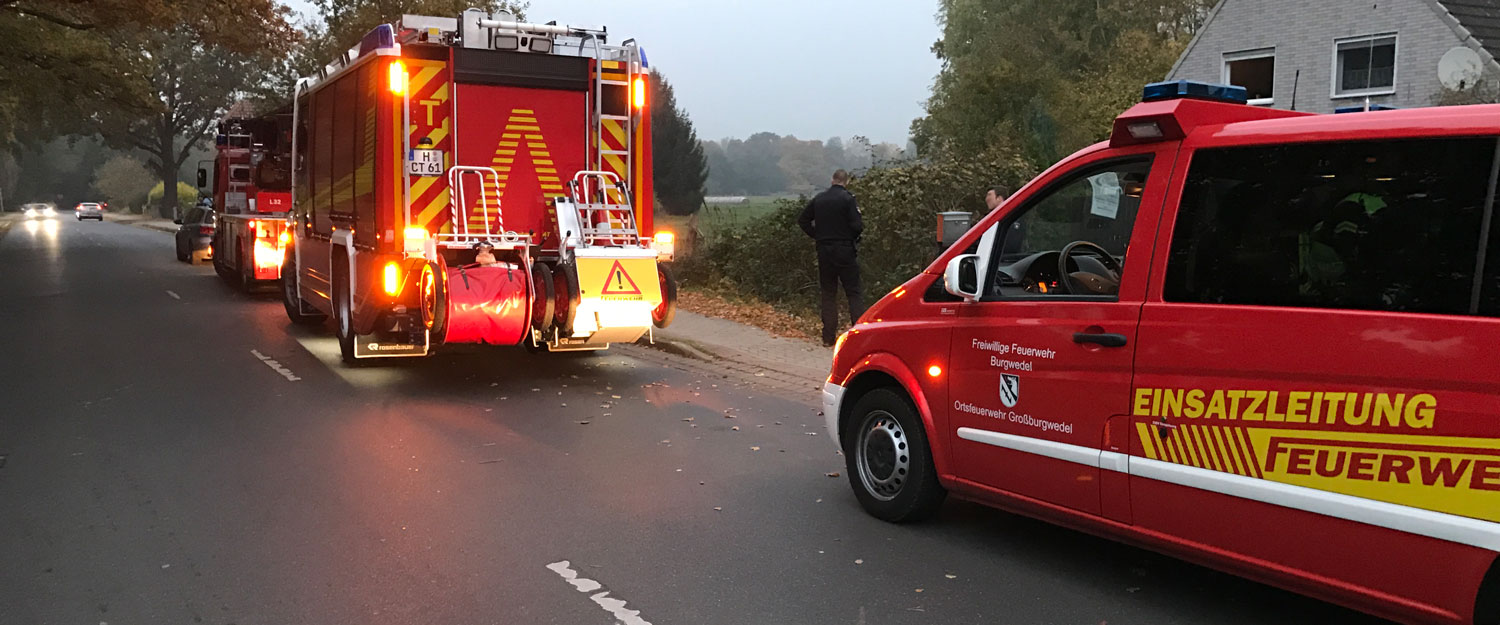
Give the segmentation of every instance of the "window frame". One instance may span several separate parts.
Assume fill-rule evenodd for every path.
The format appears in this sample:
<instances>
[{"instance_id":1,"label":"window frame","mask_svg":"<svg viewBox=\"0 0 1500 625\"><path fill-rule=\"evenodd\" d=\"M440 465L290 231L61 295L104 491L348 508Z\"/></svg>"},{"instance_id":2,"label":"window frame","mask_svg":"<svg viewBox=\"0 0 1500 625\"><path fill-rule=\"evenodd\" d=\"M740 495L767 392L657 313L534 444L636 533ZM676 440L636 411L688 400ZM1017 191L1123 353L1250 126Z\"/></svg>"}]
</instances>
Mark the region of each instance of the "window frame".
<instances>
[{"instance_id":1,"label":"window frame","mask_svg":"<svg viewBox=\"0 0 1500 625\"><path fill-rule=\"evenodd\" d=\"M1400 50L1399 32L1393 31L1384 33L1338 38L1333 41L1332 53L1330 99L1341 99L1393 95L1397 92L1396 86L1399 82ZM1390 87L1369 88L1352 90L1341 90L1342 73L1340 69L1340 53L1344 47L1353 44L1367 42L1372 44L1385 39L1389 39L1393 48L1392 61L1392 75Z\"/></svg>"},{"instance_id":2,"label":"window frame","mask_svg":"<svg viewBox=\"0 0 1500 625\"><path fill-rule=\"evenodd\" d=\"M1122 301L1120 292L1113 295L1054 295L1050 294L1013 296L992 295L990 287L994 273L998 270L1001 250L1005 243L1005 232L1041 202L1051 198L1053 194L1076 182L1119 166L1143 162L1147 168L1147 182L1142 188L1142 200L1137 207L1130 229L1131 240L1126 247L1127 257L1146 204L1144 200L1151 187L1151 181L1161 155L1155 150L1150 150L1123 154L1115 154L1102 158L1078 163L1033 193L1029 193L1021 203L986 228L985 236L993 229L994 235L988 243L989 249L984 249L984 236L977 242L981 256L980 279L983 287L977 303L1034 302L1075 302L1110 303ZM1125 283L1125 273L1121 273L1122 291ZM1149 265L1149 255L1144 262ZM1150 271L1148 266L1140 271Z\"/></svg>"},{"instance_id":3,"label":"window frame","mask_svg":"<svg viewBox=\"0 0 1500 625\"><path fill-rule=\"evenodd\" d=\"M1223 84L1234 84L1230 79L1230 63L1267 58L1272 60L1273 66L1271 78L1272 97L1250 99L1247 103L1254 106L1263 106L1270 107L1275 105L1276 74L1274 66L1276 59L1276 47L1268 47L1222 53L1221 58L1221 80Z\"/></svg>"},{"instance_id":4,"label":"window frame","mask_svg":"<svg viewBox=\"0 0 1500 625\"><path fill-rule=\"evenodd\" d=\"M1153 272L1147 302L1159 305L1224 309L1240 308L1331 313L1336 314L1420 316L1456 319L1497 319L1500 315L1487 315L1482 309L1486 283L1491 277L1500 279L1500 268L1492 268L1493 263L1487 258L1492 239L1500 236L1493 231L1500 226L1494 218L1500 193L1500 133L1490 132L1422 134L1357 138L1344 137L1305 141L1262 142L1186 145L1179 155L1152 257ZM1258 303L1228 303L1178 300L1169 298L1167 292L1177 228L1182 220L1183 203L1194 165L1202 152L1223 149L1272 147L1282 145L1316 145L1385 141L1424 140L1457 140L1466 138L1487 139L1495 143L1483 201L1480 207L1481 212L1468 309L1460 313L1382 310L1337 307L1293 306Z\"/></svg>"}]
</instances>

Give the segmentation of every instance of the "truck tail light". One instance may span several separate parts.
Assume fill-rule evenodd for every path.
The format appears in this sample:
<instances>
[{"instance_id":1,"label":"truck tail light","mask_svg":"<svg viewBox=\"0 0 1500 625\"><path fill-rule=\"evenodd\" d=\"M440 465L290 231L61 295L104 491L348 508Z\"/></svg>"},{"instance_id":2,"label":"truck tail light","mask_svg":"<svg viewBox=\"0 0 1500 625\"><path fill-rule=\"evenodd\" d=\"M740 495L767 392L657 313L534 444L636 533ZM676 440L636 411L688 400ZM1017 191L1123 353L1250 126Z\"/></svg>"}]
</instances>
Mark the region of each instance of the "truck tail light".
<instances>
[{"instance_id":1,"label":"truck tail light","mask_svg":"<svg viewBox=\"0 0 1500 625\"><path fill-rule=\"evenodd\" d=\"M387 295L394 296L399 293L400 285L400 275L399 266L394 262L389 262L384 266L383 279L383 286Z\"/></svg>"},{"instance_id":2,"label":"truck tail light","mask_svg":"<svg viewBox=\"0 0 1500 625\"><path fill-rule=\"evenodd\" d=\"M404 64L401 60L396 60L391 63L388 72L388 88L391 93L397 95L405 95L407 87L407 72Z\"/></svg>"}]
</instances>

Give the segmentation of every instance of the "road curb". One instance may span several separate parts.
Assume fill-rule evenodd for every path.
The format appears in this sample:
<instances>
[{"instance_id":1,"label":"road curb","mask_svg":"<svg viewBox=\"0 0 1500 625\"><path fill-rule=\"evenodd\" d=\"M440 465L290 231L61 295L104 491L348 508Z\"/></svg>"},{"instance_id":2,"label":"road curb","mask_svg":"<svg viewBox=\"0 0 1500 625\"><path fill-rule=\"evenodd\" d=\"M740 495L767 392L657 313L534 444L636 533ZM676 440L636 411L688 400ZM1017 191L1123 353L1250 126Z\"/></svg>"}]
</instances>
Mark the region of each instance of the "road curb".
<instances>
[{"instance_id":1,"label":"road curb","mask_svg":"<svg viewBox=\"0 0 1500 625\"><path fill-rule=\"evenodd\" d=\"M686 341L662 339L658 338L653 341L637 342L638 345L684 357L691 358L708 362L713 362L723 358Z\"/></svg>"}]
</instances>

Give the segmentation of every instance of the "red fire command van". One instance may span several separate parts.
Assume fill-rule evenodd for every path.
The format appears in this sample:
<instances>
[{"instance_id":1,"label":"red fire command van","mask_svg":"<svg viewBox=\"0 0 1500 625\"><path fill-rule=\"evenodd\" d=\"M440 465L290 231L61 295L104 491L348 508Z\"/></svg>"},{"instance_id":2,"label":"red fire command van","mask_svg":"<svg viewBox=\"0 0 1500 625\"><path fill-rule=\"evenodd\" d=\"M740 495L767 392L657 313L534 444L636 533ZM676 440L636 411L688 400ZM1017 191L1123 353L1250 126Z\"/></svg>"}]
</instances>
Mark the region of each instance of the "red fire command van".
<instances>
[{"instance_id":1,"label":"red fire command van","mask_svg":"<svg viewBox=\"0 0 1500 625\"><path fill-rule=\"evenodd\" d=\"M1316 115L1246 106L1242 88L1164 82L1147 88L1145 100L1117 118L1110 141L1084 149L1046 171L986 218L924 272L883 298L839 342L824 397L828 428L841 442L853 491L870 514L897 522L932 513L947 492L1146 547L1390 618L1411 622L1500 624L1500 345L1500 244L1493 217L1500 166L1500 105Z\"/></svg>"},{"instance_id":2,"label":"red fire command van","mask_svg":"<svg viewBox=\"0 0 1500 625\"><path fill-rule=\"evenodd\" d=\"M612 44L605 29L517 22L513 16L470 9L457 18L410 16L371 31L359 44L316 76L299 81L294 106L292 242L283 268L285 309L294 322L314 324L332 315L344 359L423 355L444 343L522 344L552 350L593 350L636 339L673 318L676 285L659 261L671 260L671 233L653 233L649 113L646 108L647 58L633 39Z\"/></svg>"}]
</instances>

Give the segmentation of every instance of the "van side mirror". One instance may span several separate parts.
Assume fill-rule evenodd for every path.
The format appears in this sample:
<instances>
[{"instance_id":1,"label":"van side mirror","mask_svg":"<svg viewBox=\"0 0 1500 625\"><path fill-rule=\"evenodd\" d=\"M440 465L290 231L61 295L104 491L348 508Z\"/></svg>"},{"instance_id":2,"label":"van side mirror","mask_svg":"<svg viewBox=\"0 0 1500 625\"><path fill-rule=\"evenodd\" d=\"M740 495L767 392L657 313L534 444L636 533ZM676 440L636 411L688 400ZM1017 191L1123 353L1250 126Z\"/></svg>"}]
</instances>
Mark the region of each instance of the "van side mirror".
<instances>
[{"instance_id":1,"label":"van side mirror","mask_svg":"<svg viewBox=\"0 0 1500 625\"><path fill-rule=\"evenodd\" d=\"M196 181L198 189L205 189L207 186L208 178L206 169L200 168L197 171Z\"/></svg>"},{"instance_id":2,"label":"van side mirror","mask_svg":"<svg viewBox=\"0 0 1500 625\"><path fill-rule=\"evenodd\" d=\"M953 295L960 297L969 302L977 301L979 297L979 279L978 275L979 255L975 254L964 254L951 259L947 265L944 274L944 285L947 292Z\"/></svg>"}]
</instances>

